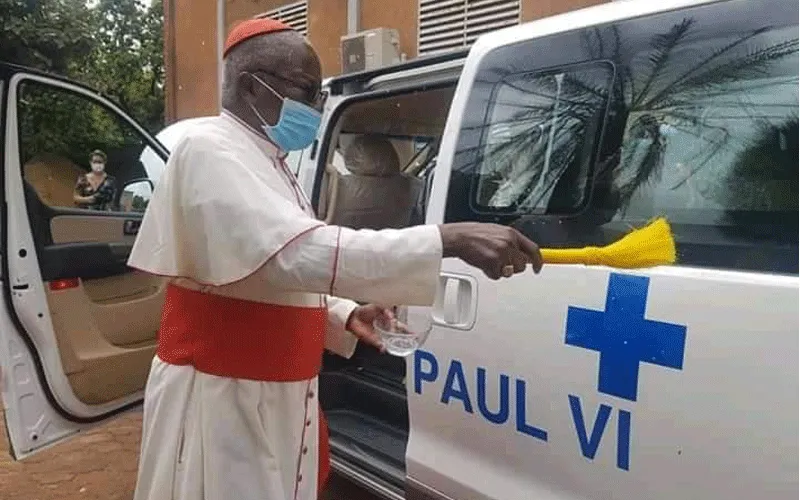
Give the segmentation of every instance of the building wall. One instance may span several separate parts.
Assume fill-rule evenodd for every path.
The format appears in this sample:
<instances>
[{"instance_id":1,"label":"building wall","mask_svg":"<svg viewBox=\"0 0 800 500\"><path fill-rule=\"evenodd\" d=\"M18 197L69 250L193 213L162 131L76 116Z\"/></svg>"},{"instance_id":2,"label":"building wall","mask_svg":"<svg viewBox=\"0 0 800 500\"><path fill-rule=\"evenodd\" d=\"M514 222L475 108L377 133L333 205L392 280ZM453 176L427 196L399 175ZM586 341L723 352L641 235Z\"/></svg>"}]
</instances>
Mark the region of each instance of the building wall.
<instances>
[{"instance_id":1,"label":"building wall","mask_svg":"<svg viewBox=\"0 0 800 500\"><path fill-rule=\"evenodd\" d=\"M341 54L340 49L341 37L347 33L347 0L308 0L308 15L309 39L320 57L324 77L335 75L341 73Z\"/></svg>"},{"instance_id":2,"label":"building wall","mask_svg":"<svg viewBox=\"0 0 800 500\"><path fill-rule=\"evenodd\" d=\"M295 0L226 0L225 5L225 21L227 32L231 29L236 22L279 7L293 2Z\"/></svg>"},{"instance_id":3,"label":"building wall","mask_svg":"<svg viewBox=\"0 0 800 500\"><path fill-rule=\"evenodd\" d=\"M398 29L400 39L401 53L405 53L407 58L417 57L417 22L418 0L395 1L377 0L361 0L360 30L364 30L382 27ZM341 73L341 64L337 71Z\"/></svg>"},{"instance_id":4,"label":"building wall","mask_svg":"<svg viewBox=\"0 0 800 500\"><path fill-rule=\"evenodd\" d=\"M167 121L218 113L217 30L217 0L165 0L165 51L167 110ZM347 32L347 0L308 0L308 36L320 56L324 77L341 74L340 40ZM396 28L400 35L401 52L409 59L417 56L418 0L360 0L359 30L381 27ZM226 33L221 34L223 40L236 22L290 3L296 0L223 0ZM522 0L521 17L523 22L602 3L609 0Z\"/></svg>"},{"instance_id":5,"label":"building wall","mask_svg":"<svg viewBox=\"0 0 800 500\"><path fill-rule=\"evenodd\" d=\"M177 119L218 113L217 62L217 15L216 2L209 0L200 1L192 0L165 0L165 62L166 84L166 117L168 124Z\"/></svg>"},{"instance_id":6,"label":"building wall","mask_svg":"<svg viewBox=\"0 0 800 500\"><path fill-rule=\"evenodd\" d=\"M614 0L522 0L521 5L521 17L523 22L529 21L591 6Z\"/></svg>"}]
</instances>

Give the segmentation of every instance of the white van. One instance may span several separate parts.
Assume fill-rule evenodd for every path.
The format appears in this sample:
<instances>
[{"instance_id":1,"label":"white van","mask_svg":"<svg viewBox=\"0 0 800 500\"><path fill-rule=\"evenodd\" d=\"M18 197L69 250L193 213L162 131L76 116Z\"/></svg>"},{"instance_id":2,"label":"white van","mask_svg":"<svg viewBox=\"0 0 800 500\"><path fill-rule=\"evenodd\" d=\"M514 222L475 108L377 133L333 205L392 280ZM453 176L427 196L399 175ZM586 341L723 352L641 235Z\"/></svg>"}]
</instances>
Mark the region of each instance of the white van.
<instances>
[{"instance_id":1,"label":"white van","mask_svg":"<svg viewBox=\"0 0 800 500\"><path fill-rule=\"evenodd\" d=\"M488 221L513 225L546 248L607 244L659 214L669 218L677 239L679 264L644 270L620 271L594 266L546 266L542 272L495 282L456 260L444 261L438 300L430 311L434 325L425 345L405 360L361 346L352 360L326 356L320 383L321 402L329 419L334 469L388 499L440 500L621 499L796 499L798 489L798 7L796 0L619 1L486 34L467 52L416 60L394 67L329 80L330 99L318 141L301 155L299 176L324 220L357 228L399 227L427 222ZM164 283L124 267L141 213L84 211L63 207L55 178L98 146L107 150L110 170L142 208L148 169L135 160L147 144L163 158L166 152L111 103L79 86L19 68L1 66L4 141L2 263L4 300L0 306L0 365L8 431L18 459L139 405L159 322ZM348 151L356 142L365 152L355 165Z\"/></svg>"}]
</instances>

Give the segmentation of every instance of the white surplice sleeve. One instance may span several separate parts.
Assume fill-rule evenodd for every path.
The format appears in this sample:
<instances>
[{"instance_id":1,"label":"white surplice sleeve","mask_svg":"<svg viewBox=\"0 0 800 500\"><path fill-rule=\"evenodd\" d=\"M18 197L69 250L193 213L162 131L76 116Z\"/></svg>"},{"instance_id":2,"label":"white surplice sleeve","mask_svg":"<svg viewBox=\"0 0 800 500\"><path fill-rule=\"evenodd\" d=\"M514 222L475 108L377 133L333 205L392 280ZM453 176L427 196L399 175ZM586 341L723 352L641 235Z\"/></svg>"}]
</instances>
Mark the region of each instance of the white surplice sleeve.
<instances>
[{"instance_id":1,"label":"white surplice sleeve","mask_svg":"<svg viewBox=\"0 0 800 500\"><path fill-rule=\"evenodd\" d=\"M435 298L442 255L441 233L435 224L402 229L370 230L355 230L334 226L324 226L314 229L292 241L257 271L258 275L277 291L321 293L353 300L390 306L400 305L431 306Z\"/></svg>"},{"instance_id":2,"label":"white surplice sleeve","mask_svg":"<svg viewBox=\"0 0 800 500\"><path fill-rule=\"evenodd\" d=\"M357 346L358 338L346 329L346 324L352 313L359 305L355 302L350 300L327 296L328 310L328 322L324 340L326 349L345 358L350 358L353 354Z\"/></svg>"},{"instance_id":3,"label":"white surplice sleeve","mask_svg":"<svg viewBox=\"0 0 800 500\"><path fill-rule=\"evenodd\" d=\"M250 276L297 237L325 224L306 214L294 199L286 196L283 179L272 158L266 155L245 135L232 131L219 119L196 126L179 141L169 158L167 166L151 198L128 261L129 266L155 275L190 279L202 285L222 286L231 284Z\"/></svg>"}]
</instances>

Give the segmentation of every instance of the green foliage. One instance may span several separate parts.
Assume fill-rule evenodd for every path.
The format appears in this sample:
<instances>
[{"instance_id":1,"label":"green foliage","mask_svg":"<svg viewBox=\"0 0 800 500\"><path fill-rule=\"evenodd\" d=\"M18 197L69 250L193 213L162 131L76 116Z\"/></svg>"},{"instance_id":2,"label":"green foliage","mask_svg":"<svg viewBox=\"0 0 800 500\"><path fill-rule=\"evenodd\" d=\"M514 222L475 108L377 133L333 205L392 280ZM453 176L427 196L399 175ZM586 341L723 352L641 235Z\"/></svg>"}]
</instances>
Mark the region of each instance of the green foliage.
<instances>
[{"instance_id":1,"label":"green foliage","mask_svg":"<svg viewBox=\"0 0 800 500\"><path fill-rule=\"evenodd\" d=\"M136 212L144 212L149 202L149 200L139 195L133 197L131 209Z\"/></svg>"},{"instance_id":2,"label":"green foliage","mask_svg":"<svg viewBox=\"0 0 800 500\"><path fill-rule=\"evenodd\" d=\"M141 142L136 138L131 136L130 128L123 125L114 115L98 104L89 103L83 96L66 92L38 82L26 82L21 85L19 92L19 125L21 160L23 164L33 158L41 156L55 156L68 159L75 164L87 166L89 158L89 152L99 148L110 155L123 148L127 144Z\"/></svg>"},{"instance_id":3,"label":"green foliage","mask_svg":"<svg viewBox=\"0 0 800 500\"><path fill-rule=\"evenodd\" d=\"M84 0L0 0L0 60L31 66L62 74L70 74L74 69L84 66L96 47L92 34L94 13L88 8Z\"/></svg>"},{"instance_id":4,"label":"green foliage","mask_svg":"<svg viewBox=\"0 0 800 500\"><path fill-rule=\"evenodd\" d=\"M0 60L38 68L71 78L98 90L119 104L146 128L153 132L160 130L164 123L163 8L162 0L154 0L149 8L140 0L98 0L91 6L84 0L0 0ZM80 107L71 109L64 102L49 104L63 106L60 110L50 109L68 120L83 120ZM44 104L30 101L30 105L40 109ZM55 133L57 125L64 131L64 122L52 126ZM90 129L101 130L101 124L97 123ZM48 135L46 130L39 135Z\"/></svg>"},{"instance_id":5,"label":"green foliage","mask_svg":"<svg viewBox=\"0 0 800 500\"><path fill-rule=\"evenodd\" d=\"M737 155L729 174L724 183L725 189L715 194L726 206L744 205L752 210L796 212L798 208L798 178L797 171L800 160L798 153L798 117L794 117L775 125L766 122L758 123L757 133Z\"/></svg>"},{"instance_id":6,"label":"green foliage","mask_svg":"<svg viewBox=\"0 0 800 500\"><path fill-rule=\"evenodd\" d=\"M164 120L163 7L161 0L156 0L148 7L140 0L96 0L90 3L85 0L0 0L0 60L37 68L73 79L97 90L118 104L148 130L154 133L162 129ZM21 159L23 164L34 158L51 157L66 159L87 169L89 151L103 149L109 156L109 171L124 180L143 173L138 157L143 147L142 139L132 127L120 121L115 114L84 96L34 82L24 82L19 89L19 123Z\"/></svg>"},{"instance_id":7,"label":"green foliage","mask_svg":"<svg viewBox=\"0 0 800 500\"><path fill-rule=\"evenodd\" d=\"M88 63L77 77L105 94L113 98L148 130L155 132L163 128L164 99L163 82L164 77L163 58L163 9L161 0L155 0L148 10L140 0L100 0L93 10L95 14L94 36L97 45Z\"/></svg>"}]
</instances>

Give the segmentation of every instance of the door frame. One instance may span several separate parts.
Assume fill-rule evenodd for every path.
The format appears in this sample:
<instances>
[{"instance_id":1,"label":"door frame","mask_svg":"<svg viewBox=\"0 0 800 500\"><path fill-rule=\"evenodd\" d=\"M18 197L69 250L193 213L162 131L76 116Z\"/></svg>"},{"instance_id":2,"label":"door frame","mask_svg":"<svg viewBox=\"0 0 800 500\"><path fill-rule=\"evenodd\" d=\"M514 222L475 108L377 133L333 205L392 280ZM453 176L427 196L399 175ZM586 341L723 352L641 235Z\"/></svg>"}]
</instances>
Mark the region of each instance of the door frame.
<instances>
[{"instance_id":1,"label":"door frame","mask_svg":"<svg viewBox=\"0 0 800 500\"><path fill-rule=\"evenodd\" d=\"M15 458L21 458L55 443L72 434L124 412L140 406L143 396L141 391L116 401L98 405L87 405L76 397L64 371L50 316L25 201L19 153L18 88L23 81L35 81L90 99L117 116L139 133L148 145L166 162L168 151L144 129L110 100L85 87L66 80L17 67L10 67L2 94L4 169L2 180L1 249L3 303L0 307L0 325L3 329L4 342L0 342L0 359L9 361L11 366L0 366L3 376L2 391L12 452ZM32 427L41 428L41 432L25 432Z\"/></svg>"}]
</instances>

